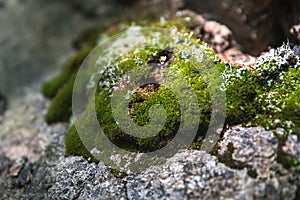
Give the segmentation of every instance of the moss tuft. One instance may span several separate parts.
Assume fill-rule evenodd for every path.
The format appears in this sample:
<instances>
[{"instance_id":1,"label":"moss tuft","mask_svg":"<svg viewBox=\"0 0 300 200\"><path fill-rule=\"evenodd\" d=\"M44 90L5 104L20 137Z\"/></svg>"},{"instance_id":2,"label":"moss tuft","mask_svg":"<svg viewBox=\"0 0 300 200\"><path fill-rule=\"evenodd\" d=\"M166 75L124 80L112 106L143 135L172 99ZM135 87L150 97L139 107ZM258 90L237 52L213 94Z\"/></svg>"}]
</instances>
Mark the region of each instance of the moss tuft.
<instances>
[{"instance_id":1,"label":"moss tuft","mask_svg":"<svg viewBox=\"0 0 300 200\"><path fill-rule=\"evenodd\" d=\"M49 98L53 98L64 85L65 84L71 79L72 75L76 74L79 68L86 57L90 52L93 48L88 48L81 50L73 57L67 61L59 75L53 78L49 81L43 84L42 88L41 90L43 95Z\"/></svg>"},{"instance_id":2,"label":"moss tuft","mask_svg":"<svg viewBox=\"0 0 300 200\"><path fill-rule=\"evenodd\" d=\"M66 151L66 155L81 156L90 161L98 162L96 161L93 156L90 152L90 151L85 148L78 134L75 126L73 124L70 129L67 135L66 136L65 143Z\"/></svg>"},{"instance_id":3,"label":"moss tuft","mask_svg":"<svg viewBox=\"0 0 300 200\"><path fill-rule=\"evenodd\" d=\"M70 117L72 113L72 97L73 87L76 76L76 74L73 74L66 84L61 88L59 90L51 102L46 115L45 118L47 123L50 124L58 122L68 122Z\"/></svg>"}]
</instances>

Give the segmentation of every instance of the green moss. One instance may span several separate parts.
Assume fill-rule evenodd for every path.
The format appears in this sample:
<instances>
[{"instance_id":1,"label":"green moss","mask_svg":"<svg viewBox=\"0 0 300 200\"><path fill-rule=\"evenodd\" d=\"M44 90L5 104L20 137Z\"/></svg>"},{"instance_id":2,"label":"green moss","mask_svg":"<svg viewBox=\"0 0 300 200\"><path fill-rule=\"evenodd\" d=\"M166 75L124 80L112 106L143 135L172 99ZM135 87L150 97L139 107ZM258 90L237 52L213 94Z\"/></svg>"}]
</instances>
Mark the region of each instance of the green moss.
<instances>
[{"instance_id":1,"label":"green moss","mask_svg":"<svg viewBox=\"0 0 300 200\"><path fill-rule=\"evenodd\" d=\"M299 110L300 100L299 96L300 80L299 78L300 72L299 58L294 55L292 51L287 45L283 45L283 46L259 58L257 63L253 72L247 69L238 69L233 67L227 66L223 73L225 73L227 101L227 122L230 124L234 124L241 123L245 125L262 126L268 129L275 129L279 127L283 128L291 133L294 132L299 133ZM274 120L282 122L274 124Z\"/></svg>"},{"instance_id":2,"label":"green moss","mask_svg":"<svg viewBox=\"0 0 300 200\"><path fill-rule=\"evenodd\" d=\"M49 98L53 98L64 85L65 84L71 79L72 75L76 74L79 68L86 57L90 52L93 48L88 48L81 50L73 57L67 61L59 75L56 76L47 82L43 84L42 88L41 90L43 95Z\"/></svg>"},{"instance_id":3,"label":"green moss","mask_svg":"<svg viewBox=\"0 0 300 200\"><path fill-rule=\"evenodd\" d=\"M230 124L241 123L250 126L262 126L270 130L274 130L277 128L283 128L286 133L277 136L279 142L277 156L277 161L281 163L287 168L300 169L300 161L294 158L281 151L289 134L296 134L300 137L300 66L299 57L295 56L290 47L284 44L283 46L260 57L254 69L254 73L249 70L239 70L235 69L231 70L227 69L226 77L227 79L227 122Z\"/></svg>"},{"instance_id":4,"label":"green moss","mask_svg":"<svg viewBox=\"0 0 300 200\"><path fill-rule=\"evenodd\" d=\"M237 78L234 76L232 83L227 85L226 90L226 95L227 99L226 106L226 113L227 117L226 120L227 124L232 125L249 122L249 120L253 119L256 115L258 111L257 108L257 104L255 104L255 99L257 95L257 91L260 87L259 86L259 82L255 76L249 70L241 71L241 78ZM227 66L235 69L232 70L238 70L238 68L234 66Z\"/></svg>"},{"instance_id":5,"label":"green moss","mask_svg":"<svg viewBox=\"0 0 300 200\"><path fill-rule=\"evenodd\" d=\"M216 60L215 53L210 49L200 43L197 39L192 39L190 35L186 34L183 38L189 38L192 42L186 40L187 44L183 39L178 40L179 46L169 46L169 44L160 43L149 48L148 49L147 45L121 56L113 61L107 69L101 72L101 78L98 82L95 98L95 107L98 121L105 134L113 143L122 148L130 151L149 152L163 147L171 141L177 132L180 124L181 116L180 106L177 99L178 95L173 92L169 87L178 92L182 99L187 96L189 96L191 91L187 90L180 77L184 78L194 91L200 108L200 121L195 122L199 127L198 132L198 136L205 134L209 124L211 111L210 96L207 85L207 77L202 73L193 65L193 61L186 58L182 51L183 47L191 49L193 45L197 44L202 52L208 57L206 59ZM134 73L141 75L143 80L149 80L156 72L151 64L154 63L161 67L164 78L171 81L171 85L161 83L157 84L157 88L150 92L145 92L151 85L146 85L136 88L132 91L132 95L128 102L130 106L128 110L129 114L134 122L141 127L150 124L150 115L155 116L156 112L151 112L151 107L158 104L163 106L166 113L166 119L165 124L156 136L144 138L131 136L125 133L118 125L113 115L111 98L112 88L117 86L114 84L118 78L142 64L144 68L140 68ZM101 145L101 138L93 130L92 126L89 124L91 120L90 111L87 111L85 116L80 125L91 142L92 146L96 147ZM76 155L85 150L84 146L68 149L69 154ZM200 67L204 72L207 66L204 61ZM122 110L122 106L117 103L113 105L119 110ZM187 107L194 106L187 101L182 104ZM71 145L73 139L70 136L66 138ZM170 64L164 67L163 62L168 62ZM158 56L163 52L167 52L165 55ZM222 65L219 61L214 66ZM188 127L185 134L189 134ZM172 54L168 59L168 53ZM166 56L166 60L160 60ZM75 134L73 129L71 134ZM171 36L162 36L166 38ZM172 56L172 60L168 61ZM156 132L154 127L153 132Z\"/></svg>"},{"instance_id":6,"label":"green moss","mask_svg":"<svg viewBox=\"0 0 300 200\"><path fill-rule=\"evenodd\" d=\"M66 151L66 155L81 156L82 156L88 160L97 162L92 155L89 150L86 149L82 143L82 142L78 134L75 126L73 125L66 136L65 143Z\"/></svg>"},{"instance_id":7,"label":"green moss","mask_svg":"<svg viewBox=\"0 0 300 200\"><path fill-rule=\"evenodd\" d=\"M111 95L121 77L138 66L143 65L136 73L142 75L145 80L150 79L154 72L151 68L151 62L160 65L165 78L173 80L172 87L182 91L182 95L191 96L182 86L182 82L178 77L183 77L193 89L198 101L200 120L198 124L199 128L193 147L198 148L201 143L195 141L206 133L211 117L211 99L213 95L208 91L226 91L226 124L230 126L240 124L247 126L262 126L268 129L284 128L288 134L293 133L300 135L300 78L299 58L286 45L259 58L257 63L252 71L248 69L221 63L213 50L208 48L201 42L188 33L184 19L171 22L157 22L155 26L170 28L176 26L185 38L177 38L177 44L171 44L167 38L178 36L164 35L157 45L147 44L134 51L118 57L106 69L101 71L101 79L96 83L97 91L95 98L95 108L98 121L105 134L113 143L122 148L131 151L146 152L161 148L170 142L178 131L181 118L181 112L178 100L178 94L174 94L165 83L158 84L152 92L145 92L153 86L148 85L140 86L131 91L128 100L129 108L126 108L133 121L141 127L149 125L151 121L151 115L157 114L150 111L152 107L157 104L162 105L166 112L166 124L155 137L141 138L128 135L120 128L117 121L113 115L112 108ZM49 123L60 121L67 121L71 113L71 98L75 74L79 64L89 51L81 52L78 57L65 66L61 74L43 86L43 93L49 97L55 97L49 108L46 118ZM80 141L76 128L71 128L66 138L66 147L68 155L80 155L91 159L91 155ZM84 130L90 146L102 146L102 138L97 134L97 130L94 126L89 124L92 119L91 111L88 107L85 118L80 126ZM208 86L208 79L214 75L204 73L210 63L223 74L223 84L221 89L218 80L210 80L210 90ZM196 47L204 52L204 59L196 69L193 65L194 61L187 51ZM158 56L163 50L172 52L173 59L168 58L168 54ZM279 162L286 162L287 158L279 152ZM292 160L288 166L298 166L298 161ZM118 108L122 111L122 105L115 104ZM165 61L161 59L167 59L168 65L164 66ZM280 123L274 123L278 118ZM285 142L283 137L282 144Z\"/></svg>"},{"instance_id":8,"label":"green moss","mask_svg":"<svg viewBox=\"0 0 300 200\"><path fill-rule=\"evenodd\" d=\"M76 76L76 74L73 74L66 84L61 88L59 90L51 102L46 115L45 118L47 123L49 124L59 122L68 122L70 117L72 113L72 97L73 87Z\"/></svg>"}]
</instances>

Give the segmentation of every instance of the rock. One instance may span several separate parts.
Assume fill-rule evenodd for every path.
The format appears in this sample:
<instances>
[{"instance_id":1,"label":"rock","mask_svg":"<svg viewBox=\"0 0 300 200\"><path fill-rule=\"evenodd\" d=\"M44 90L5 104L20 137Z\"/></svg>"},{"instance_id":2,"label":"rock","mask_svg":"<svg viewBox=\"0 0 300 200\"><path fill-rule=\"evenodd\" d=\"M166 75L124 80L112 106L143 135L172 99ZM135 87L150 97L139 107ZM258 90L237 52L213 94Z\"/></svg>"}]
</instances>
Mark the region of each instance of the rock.
<instances>
[{"instance_id":1,"label":"rock","mask_svg":"<svg viewBox=\"0 0 300 200\"><path fill-rule=\"evenodd\" d=\"M244 191L242 187L253 187L253 181L251 177L247 176L246 171L239 171L228 168L223 164L218 162L217 158L202 151L182 151L169 160L163 166L154 167L139 175L126 177L128 199L210 199L221 198L243 199L248 196L248 192Z\"/></svg>"},{"instance_id":2,"label":"rock","mask_svg":"<svg viewBox=\"0 0 300 200\"><path fill-rule=\"evenodd\" d=\"M291 27L293 28L290 29L290 33L294 35L298 40L299 42L300 40L300 24L297 24Z\"/></svg>"},{"instance_id":3,"label":"rock","mask_svg":"<svg viewBox=\"0 0 300 200\"><path fill-rule=\"evenodd\" d=\"M32 175L33 170L33 166L31 162L25 157L21 158L23 159L19 159L13 162L12 166L10 168L8 176L10 176L11 177L7 183L7 186L10 188L19 188L25 186L25 185L30 183L33 179L33 173Z\"/></svg>"},{"instance_id":4,"label":"rock","mask_svg":"<svg viewBox=\"0 0 300 200\"><path fill-rule=\"evenodd\" d=\"M200 0L196 1L192 0L185 0L185 7L205 15L210 19L213 19L225 24L231 29L236 39L242 46L244 50L254 55L258 55L269 46L279 46L288 36L292 42L293 38L289 33L291 26L297 23L299 15L298 11L300 7L299 1L293 0L289 1L281 0L267 0L259 1L259 5L256 0L240 0L238 1L234 0L220 1L220 0L208 2L204 0Z\"/></svg>"},{"instance_id":5,"label":"rock","mask_svg":"<svg viewBox=\"0 0 300 200\"><path fill-rule=\"evenodd\" d=\"M297 135L289 135L287 138L286 143L285 141L285 146L282 147L283 152L287 153L287 154L292 156L293 158L298 159L300 158L300 143Z\"/></svg>"},{"instance_id":6,"label":"rock","mask_svg":"<svg viewBox=\"0 0 300 200\"><path fill-rule=\"evenodd\" d=\"M217 157L221 157L226 154L224 153L229 151L228 147L232 146L234 150L230 150L231 158L226 161L227 164L237 161L247 169L249 175L253 176L256 180L256 185L253 191L253 195L254 199L264 199L262 198L271 199L294 199L297 189L297 185L291 182L296 175L284 168L281 164L276 161L277 155L278 142L277 139L272 131L267 131L261 127L254 127L248 128L237 126L225 131L223 139L219 144L220 149L218 153L221 154Z\"/></svg>"},{"instance_id":7,"label":"rock","mask_svg":"<svg viewBox=\"0 0 300 200\"><path fill-rule=\"evenodd\" d=\"M216 49L217 52L222 52L229 48L231 46L230 41L231 41L232 33L227 27L218 23L214 21L207 21L204 26L204 32L203 41L209 41L210 45L211 43L212 48Z\"/></svg>"},{"instance_id":8,"label":"rock","mask_svg":"<svg viewBox=\"0 0 300 200\"><path fill-rule=\"evenodd\" d=\"M207 19L203 16L199 14L193 12L189 10L181 10L176 13L176 16L180 17L184 17L187 22L187 27L191 29L196 37L205 42L218 53L222 53L226 50L230 48L234 47L236 42L234 41L231 30L226 26L215 21L209 20Z\"/></svg>"},{"instance_id":9,"label":"rock","mask_svg":"<svg viewBox=\"0 0 300 200\"><path fill-rule=\"evenodd\" d=\"M234 146L238 146L240 153L234 152L241 157L234 158L240 160L244 155L249 165L256 166L261 166L260 164L265 163L270 176L261 177L261 175L254 177L249 175L249 168L239 169L233 169L220 162L217 157L211 155L203 151L189 150L182 150L164 164L158 166L154 166L141 173L132 173L123 178L117 178L110 172L109 168L102 163L90 163L81 157L63 157L59 152L63 151L63 142L58 135L53 138L51 144L45 153L45 157L41 158L39 162L33 163L24 160L22 169L18 173L17 177L8 176L4 182L0 182L0 197L4 198L19 199L114 199L208 199L295 199L296 187L294 182L293 182L295 175L285 169L273 159L272 152L276 149L277 141L271 131L265 131L262 127L252 128L234 127L225 133L225 140L232 139ZM244 150L247 148L266 150L266 152L248 152ZM19 182L12 182L12 180L18 180ZM225 144L224 140L221 144Z\"/></svg>"},{"instance_id":10,"label":"rock","mask_svg":"<svg viewBox=\"0 0 300 200\"><path fill-rule=\"evenodd\" d=\"M116 178L111 174L106 166L101 163L97 164L94 163L90 164L84 159L81 157L71 157L67 158L60 158L58 165L54 169L55 184L50 188L49 192L49 196L52 199L108 199L114 198L125 199L126 195L122 181L122 180Z\"/></svg>"},{"instance_id":11,"label":"rock","mask_svg":"<svg viewBox=\"0 0 300 200\"><path fill-rule=\"evenodd\" d=\"M220 144L219 154L224 154L224 152L228 151L228 145L231 143L233 146L234 150L232 154L232 159L245 163L254 167L257 171L259 175L263 175L264 172L268 170L268 166L273 163L274 163L277 150L277 146L278 144L277 139L274 134L270 131L266 131L264 128L260 127L247 129L242 127L235 127L224 133L223 139Z\"/></svg>"},{"instance_id":12,"label":"rock","mask_svg":"<svg viewBox=\"0 0 300 200\"><path fill-rule=\"evenodd\" d=\"M53 183L54 177L50 176L56 163L58 158L64 154L64 135L67 128L66 124L58 124L54 126L46 126L44 119L44 115L46 111L47 102L33 85L33 88L25 90L27 95L11 100L11 105L8 109L3 122L0 126L0 199L46 199L48 189Z\"/></svg>"},{"instance_id":13,"label":"rock","mask_svg":"<svg viewBox=\"0 0 300 200\"><path fill-rule=\"evenodd\" d=\"M58 164L54 169L52 176L55 177L55 183L49 190L48 197L52 199L60 198L67 199L71 198L86 199L112 198L125 199L218 199L222 198L239 199L294 199L296 191L296 187L291 181L294 175L286 171L279 165L274 165L269 170L275 172L268 178L254 178L248 175L246 167L244 170L232 169L219 162L217 158L202 151L187 150L178 153L173 157L167 160L165 164L149 168L145 172L137 174L131 174L124 178L115 178L101 162L99 164L89 163L81 157L60 158Z\"/></svg>"},{"instance_id":14,"label":"rock","mask_svg":"<svg viewBox=\"0 0 300 200\"><path fill-rule=\"evenodd\" d=\"M0 178L6 176L9 170L11 165L12 165L12 161L1 152L0 155Z\"/></svg>"}]
</instances>

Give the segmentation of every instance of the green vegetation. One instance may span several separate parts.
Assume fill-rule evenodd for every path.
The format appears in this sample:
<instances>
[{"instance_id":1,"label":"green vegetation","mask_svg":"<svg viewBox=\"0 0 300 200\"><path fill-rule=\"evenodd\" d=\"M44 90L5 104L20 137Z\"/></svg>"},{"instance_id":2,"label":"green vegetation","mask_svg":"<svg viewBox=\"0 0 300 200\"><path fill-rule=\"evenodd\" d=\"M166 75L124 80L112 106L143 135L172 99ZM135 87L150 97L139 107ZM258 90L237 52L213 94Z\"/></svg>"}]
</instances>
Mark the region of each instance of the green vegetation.
<instances>
[{"instance_id":1,"label":"green vegetation","mask_svg":"<svg viewBox=\"0 0 300 200\"><path fill-rule=\"evenodd\" d=\"M46 116L46 120L49 124L58 122L62 121L63 122L67 122L71 115L72 95L73 87L77 71L84 60L91 50L91 48L87 48L80 51L72 58L71 58L63 68L60 74L44 84L41 89L43 94L47 97L53 99L50 105Z\"/></svg>"},{"instance_id":2,"label":"green vegetation","mask_svg":"<svg viewBox=\"0 0 300 200\"><path fill-rule=\"evenodd\" d=\"M206 68L205 61L197 67L193 65L193 58L189 62L190 52L182 50L190 45L201 48L200 51L204 53L208 62L215 62L219 69L223 68L223 64L218 61L216 56L212 49L208 48L195 39L191 39L191 35L178 33L174 33L173 37L183 37L177 38L178 46L167 46L164 44L160 44L153 45L152 43L134 51L120 56L111 63L108 68L100 72L102 78L98 82L95 98L95 108L99 124L107 137L115 144L124 149L131 151L147 152L163 147L173 139L179 127L181 118L181 112L178 98L184 99L186 96L190 96L191 91L186 89L180 77L184 78L194 91L199 104L200 124L198 119L196 126L199 126L198 136L204 135L207 130L210 119L211 106L210 105L210 96L207 85L208 81L205 72ZM138 74L142 76L142 80L150 80L157 83L142 85L129 92L133 95L128 99L129 107L128 111L131 118L137 125L142 126L149 125L153 115L158 114L155 112L151 112L151 107L158 104L163 106L166 112L166 123L156 136L152 137L142 138L131 136L122 131L113 115L111 96L114 88L121 90L122 86L129 78L126 73L136 68L138 68L134 74ZM90 156L86 151L85 147L78 147L79 141L78 133L73 125L66 139L67 154ZM86 114L80 126L84 127L85 136L89 138L90 146L96 147L101 143L101 139L95 132L95 128L90 124L92 117L90 109ZM191 110L195 105L190 105L189 99L180 103ZM159 83L162 76L171 82ZM122 110L122 106L117 103L114 105L116 110ZM163 40L167 41L168 36L161 36ZM76 143L76 148L70 147L72 143ZM157 80L151 80L157 76ZM121 119L121 123L127 121ZM149 130L155 132L155 128ZM130 76L132 82L134 77ZM146 47L151 45L151 48Z\"/></svg>"},{"instance_id":3,"label":"green vegetation","mask_svg":"<svg viewBox=\"0 0 300 200\"><path fill-rule=\"evenodd\" d=\"M127 91L129 108L126 108L132 120L139 126L145 126L151 123L151 116L156 114L149 109L156 104L162 105L166 112L166 119L165 124L157 136L146 138L140 138L129 135L122 131L113 115L111 97L115 89L122 91L122 84L129 80L126 73L140 66L138 73L146 80L150 80L154 76L162 76L171 80L172 88L182 91L182 95L189 96L189 91L182 88L182 81L179 77L183 77L193 89L198 101L200 119L197 137L202 136L206 133L211 117L211 95L208 86L209 82L214 85L214 81L208 79L209 75L205 73L207 62L213 62L212 66L217 68L222 76L223 83L218 89L226 92L226 124L230 126L240 124L247 126L262 126L268 129L284 128L285 132L283 136L277 135L282 146L288 133L300 135L300 61L290 48L289 45L285 45L260 57L253 69L236 67L230 64L223 64L216 56L213 50L209 48L189 34L179 20L170 24L163 22L158 25L162 27L168 27L175 26L180 27L176 34L172 35L161 36L159 42L154 45L153 41L132 52L121 55L111 62L109 66L100 72L102 78L96 83L97 91L95 97L95 108L98 121L106 136L116 145L130 151L146 152L161 148L173 139L179 128L181 116L178 94L174 94L169 85L154 79L155 84L148 84L136 87L132 91ZM42 90L44 95L50 98L54 97L45 120L49 123L68 120L71 114L71 98L75 75L82 61L91 49L87 49L81 52L65 66L60 75L45 84ZM72 125L66 138L66 154L71 155L81 155L93 161L94 159L90 152L84 146L81 141L74 125ZM88 124L92 119L91 111L87 108L86 116L81 125L90 145L96 147L101 145L101 138L97 135L95 126ZM194 66L194 58L190 53L196 49L200 50L203 55L203 59L198 67ZM280 151L278 161L285 162L290 159ZM291 160L289 166L299 168L299 161ZM167 43L169 37L178 43ZM115 104L116 109L122 110L122 105ZM192 145L197 148L197 142ZM159 67L155 71L155 65Z\"/></svg>"},{"instance_id":4,"label":"green vegetation","mask_svg":"<svg viewBox=\"0 0 300 200\"><path fill-rule=\"evenodd\" d=\"M228 66L224 72L226 75L227 101L228 123L231 124L241 123L245 125L262 126L268 129L284 128L287 132L300 134L299 129L299 106L300 101L299 97L300 81L299 77L300 73L300 59L293 52L288 45L283 45L283 46L264 55L259 58L253 72L248 69L241 69ZM276 119L277 123L273 123Z\"/></svg>"}]
</instances>

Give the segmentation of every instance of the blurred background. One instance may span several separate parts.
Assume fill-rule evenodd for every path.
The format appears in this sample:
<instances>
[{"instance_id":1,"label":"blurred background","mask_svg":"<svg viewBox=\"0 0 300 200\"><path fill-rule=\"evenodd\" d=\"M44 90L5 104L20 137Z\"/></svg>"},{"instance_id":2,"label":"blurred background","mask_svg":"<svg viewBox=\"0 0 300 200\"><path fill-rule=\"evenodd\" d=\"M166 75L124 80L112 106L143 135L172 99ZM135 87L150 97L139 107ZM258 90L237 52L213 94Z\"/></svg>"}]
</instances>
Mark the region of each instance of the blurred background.
<instances>
[{"instance_id":1,"label":"blurred background","mask_svg":"<svg viewBox=\"0 0 300 200\"><path fill-rule=\"evenodd\" d=\"M298 44L297 29L292 30L293 26L299 24L300 8L300 1L294 0L218 0L211 1L203 0L90 0L83 1L77 0L0 0L0 89L2 96L8 97L20 93L23 87L33 84L55 74L70 55L75 52L74 41L84 31L93 27L104 28L123 21L129 22L133 21L150 20L162 17L172 17L179 10L189 9L202 15L207 19L215 20L227 26L231 30L239 48L244 52L254 55L258 55L271 46L276 47L289 40L291 43Z\"/></svg>"}]
</instances>

